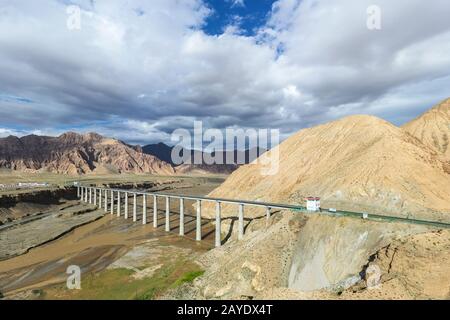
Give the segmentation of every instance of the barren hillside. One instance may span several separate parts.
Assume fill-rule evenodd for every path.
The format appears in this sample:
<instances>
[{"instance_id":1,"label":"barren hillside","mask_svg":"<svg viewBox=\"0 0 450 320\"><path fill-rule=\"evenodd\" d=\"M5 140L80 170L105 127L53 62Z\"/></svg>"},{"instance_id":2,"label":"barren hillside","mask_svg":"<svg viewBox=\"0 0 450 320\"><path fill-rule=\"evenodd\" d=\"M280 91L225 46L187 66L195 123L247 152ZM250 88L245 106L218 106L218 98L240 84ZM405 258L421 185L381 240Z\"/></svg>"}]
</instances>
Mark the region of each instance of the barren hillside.
<instances>
[{"instance_id":1,"label":"barren hillside","mask_svg":"<svg viewBox=\"0 0 450 320\"><path fill-rule=\"evenodd\" d=\"M251 164L240 168L229 177L224 184L209 195L215 197L230 198L304 204L304 198L308 196L322 196L322 206L347 210L368 211L372 213L388 214L444 220L450 219L450 174L443 169L444 164L435 152L402 129L376 117L368 116L352 116L340 120L301 131L288 139L275 149L267 153L267 157L279 150L279 171L274 175L266 176L262 174L262 164ZM224 216L236 215L236 208L224 207ZM213 207L207 207L206 214L213 215ZM247 210L248 216L257 214Z\"/></svg>"},{"instance_id":2,"label":"barren hillside","mask_svg":"<svg viewBox=\"0 0 450 320\"><path fill-rule=\"evenodd\" d=\"M448 299L450 295L449 281L450 231L429 229L423 226L379 222L314 215L306 216L288 212L282 212L271 219L268 226L264 221L254 221L242 241L231 241L220 248L212 250L199 258L199 262L206 271L204 275L191 284L176 289L168 294L166 298L189 299L376 299ZM380 287L368 289L367 279L369 266L379 269Z\"/></svg>"},{"instance_id":3,"label":"barren hillside","mask_svg":"<svg viewBox=\"0 0 450 320\"><path fill-rule=\"evenodd\" d=\"M446 167L448 172L450 172L450 115L450 99L447 99L416 119L403 126L404 129L441 155L447 163Z\"/></svg>"},{"instance_id":4,"label":"barren hillside","mask_svg":"<svg viewBox=\"0 0 450 320\"><path fill-rule=\"evenodd\" d=\"M11 169L31 172L44 171L63 174L132 173L174 174L174 170L170 165L153 156L144 154L139 148L132 147L120 141L106 138L94 133L82 135L74 133L67 133L57 137L45 137L32 135L20 138L12 136L0 140L0 167Z\"/></svg>"}]
</instances>

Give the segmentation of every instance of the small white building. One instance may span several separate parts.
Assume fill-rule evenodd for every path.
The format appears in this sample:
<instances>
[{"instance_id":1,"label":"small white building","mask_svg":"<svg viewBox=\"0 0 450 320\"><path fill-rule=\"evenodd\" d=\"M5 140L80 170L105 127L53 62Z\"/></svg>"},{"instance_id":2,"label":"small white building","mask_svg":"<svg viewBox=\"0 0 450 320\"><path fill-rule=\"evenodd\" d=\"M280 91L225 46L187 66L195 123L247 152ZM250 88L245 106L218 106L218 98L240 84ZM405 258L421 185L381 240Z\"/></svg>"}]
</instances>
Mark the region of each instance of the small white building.
<instances>
[{"instance_id":1,"label":"small white building","mask_svg":"<svg viewBox=\"0 0 450 320\"><path fill-rule=\"evenodd\" d=\"M320 211L320 206L321 208L320 200L322 200L318 197L308 197L307 199L306 197L307 207L307 211L316 212Z\"/></svg>"}]
</instances>

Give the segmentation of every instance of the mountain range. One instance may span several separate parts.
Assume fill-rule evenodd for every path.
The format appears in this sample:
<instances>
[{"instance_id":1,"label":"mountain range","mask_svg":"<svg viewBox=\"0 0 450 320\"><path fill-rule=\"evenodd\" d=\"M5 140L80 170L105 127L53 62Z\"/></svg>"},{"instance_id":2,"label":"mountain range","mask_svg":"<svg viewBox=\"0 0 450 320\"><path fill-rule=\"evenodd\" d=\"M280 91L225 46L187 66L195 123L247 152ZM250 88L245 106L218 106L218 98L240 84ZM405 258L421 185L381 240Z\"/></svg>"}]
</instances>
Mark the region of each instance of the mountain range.
<instances>
[{"instance_id":1,"label":"mountain range","mask_svg":"<svg viewBox=\"0 0 450 320\"><path fill-rule=\"evenodd\" d=\"M95 133L81 134L70 132L57 137L31 135L20 138L13 136L0 139L0 168L29 172L47 172L72 175L95 174L141 173L167 175L180 174L229 174L238 168L238 164L215 164L207 165L185 164L177 165L171 160L172 147L162 143L144 146L133 146L119 140L107 138ZM236 162L239 153L243 153L247 164L255 159L250 157L251 152L247 151L222 151L220 155L226 159L227 153L231 152ZM197 154L202 157L208 154L205 152L183 149L183 153Z\"/></svg>"},{"instance_id":2,"label":"mountain range","mask_svg":"<svg viewBox=\"0 0 450 320\"><path fill-rule=\"evenodd\" d=\"M95 133L79 134L70 132L57 137L51 137L31 135L20 138L13 136L0 139L0 167L15 170L31 172L49 172L63 174L89 174L122 173L127 172L131 173L174 174L175 170L171 165L153 156L143 153L140 147L134 147L118 140L106 138Z\"/></svg>"}]
</instances>

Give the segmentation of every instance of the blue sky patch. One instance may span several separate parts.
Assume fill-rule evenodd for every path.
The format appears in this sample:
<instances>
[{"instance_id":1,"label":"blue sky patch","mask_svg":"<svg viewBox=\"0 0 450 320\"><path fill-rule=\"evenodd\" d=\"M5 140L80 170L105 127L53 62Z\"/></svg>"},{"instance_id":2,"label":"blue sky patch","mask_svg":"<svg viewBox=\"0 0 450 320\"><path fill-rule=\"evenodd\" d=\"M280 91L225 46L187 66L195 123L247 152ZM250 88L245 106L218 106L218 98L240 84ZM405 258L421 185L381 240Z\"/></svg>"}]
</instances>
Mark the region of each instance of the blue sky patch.
<instances>
[{"instance_id":1,"label":"blue sky patch","mask_svg":"<svg viewBox=\"0 0 450 320\"><path fill-rule=\"evenodd\" d=\"M205 0L205 3L214 11L206 21L205 27L203 28L204 32L210 35L219 35L223 33L227 26L237 24L241 29L244 35L249 36L253 36L258 28L265 24L273 4L276 0L246 0L242 1L234 0Z\"/></svg>"}]
</instances>

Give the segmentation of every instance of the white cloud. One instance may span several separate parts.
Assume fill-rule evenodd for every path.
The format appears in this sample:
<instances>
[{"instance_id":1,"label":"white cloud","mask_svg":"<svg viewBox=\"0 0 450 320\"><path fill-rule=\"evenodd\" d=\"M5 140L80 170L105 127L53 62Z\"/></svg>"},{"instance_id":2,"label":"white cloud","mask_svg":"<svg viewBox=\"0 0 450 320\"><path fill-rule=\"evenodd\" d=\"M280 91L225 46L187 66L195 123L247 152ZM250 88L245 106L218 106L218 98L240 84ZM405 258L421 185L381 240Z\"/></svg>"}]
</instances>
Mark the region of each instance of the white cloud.
<instances>
[{"instance_id":1,"label":"white cloud","mask_svg":"<svg viewBox=\"0 0 450 320\"><path fill-rule=\"evenodd\" d=\"M256 37L247 37L240 34L238 25L229 28L221 36L209 36L201 30L211 12L200 0L106 1L71 1L82 5L83 12L80 31L66 29L66 5L61 1L1 0L0 13L0 128L26 127L28 132L55 127L59 128L85 126L87 130L94 130L126 140L140 142L167 138L171 129L187 126L198 118L210 126L277 127L286 135L303 127L352 113L371 113L399 122L412 118L431 104L447 96L450 73L450 29L448 0L438 0L428 3L418 0L378 1L382 14L382 29L374 32L366 28L366 8L373 3L367 0L355 1L280 0L275 3L267 25L262 26ZM12 99L2 101L1 96L26 98L34 102L28 104Z\"/></svg>"}]
</instances>

